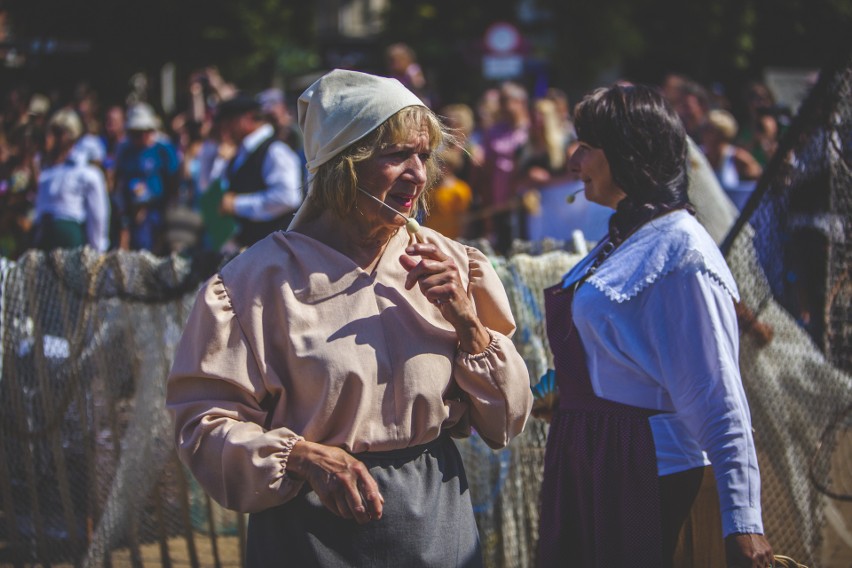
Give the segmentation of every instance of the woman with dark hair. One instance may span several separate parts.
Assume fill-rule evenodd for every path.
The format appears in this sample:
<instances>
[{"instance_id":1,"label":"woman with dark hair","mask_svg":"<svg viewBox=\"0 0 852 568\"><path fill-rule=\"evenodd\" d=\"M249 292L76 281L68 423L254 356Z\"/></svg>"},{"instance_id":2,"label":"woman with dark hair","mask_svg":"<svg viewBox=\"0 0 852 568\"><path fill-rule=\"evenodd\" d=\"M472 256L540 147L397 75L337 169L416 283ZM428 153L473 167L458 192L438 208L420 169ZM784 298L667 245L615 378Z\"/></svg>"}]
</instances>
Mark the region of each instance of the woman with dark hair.
<instances>
[{"instance_id":1,"label":"woman with dark hair","mask_svg":"<svg viewBox=\"0 0 852 568\"><path fill-rule=\"evenodd\" d=\"M577 105L574 118L580 145L570 159L570 167L583 182L587 199L615 209L607 236L555 286L546 290L547 323L558 389L558 407L553 409L546 453L540 525L539 566L565 565L570 558L578 566L671 566L677 535L696 495L706 466L712 463L717 485L729 565L766 568L772 562L772 550L762 534L759 476L747 402L738 371L738 332L734 302L738 297L737 287L718 247L695 218L687 197L687 137L676 113L655 90L644 86L616 86L594 91Z\"/></svg>"}]
</instances>

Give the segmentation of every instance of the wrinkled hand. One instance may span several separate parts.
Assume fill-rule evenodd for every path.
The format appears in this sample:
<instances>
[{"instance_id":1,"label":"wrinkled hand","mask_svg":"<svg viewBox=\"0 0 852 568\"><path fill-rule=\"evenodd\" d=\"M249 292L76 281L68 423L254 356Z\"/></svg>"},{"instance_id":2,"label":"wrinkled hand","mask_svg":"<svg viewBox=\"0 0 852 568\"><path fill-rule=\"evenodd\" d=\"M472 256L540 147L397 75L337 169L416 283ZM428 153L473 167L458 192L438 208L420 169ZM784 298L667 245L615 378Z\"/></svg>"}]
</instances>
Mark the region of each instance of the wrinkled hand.
<instances>
[{"instance_id":1,"label":"wrinkled hand","mask_svg":"<svg viewBox=\"0 0 852 568\"><path fill-rule=\"evenodd\" d=\"M294 446L288 459L287 469L289 474L308 483L328 510L345 519L355 519L360 525L381 518L384 500L375 481L364 464L342 449L306 441L298 441Z\"/></svg>"},{"instance_id":2,"label":"wrinkled hand","mask_svg":"<svg viewBox=\"0 0 852 568\"><path fill-rule=\"evenodd\" d=\"M774 557L771 547L764 535L747 533L745 534L732 534L725 538L726 555L728 566L732 568L766 568L772 565Z\"/></svg>"},{"instance_id":3,"label":"wrinkled hand","mask_svg":"<svg viewBox=\"0 0 852 568\"><path fill-rule=\"evenodd\" d=\"M415 243L406 248L405 255L400 256L399 262L408 272L405 283L405 288L411 290L416 284L427 299L438 307L443 317L456 329L461 349L469 353L481 353L486 349L490 341L490 335L479 319L461 281L459 270L454 261L445 254L433 243ZM420 256L419 262L415 257Z\"/></svg>"}]
</instances>

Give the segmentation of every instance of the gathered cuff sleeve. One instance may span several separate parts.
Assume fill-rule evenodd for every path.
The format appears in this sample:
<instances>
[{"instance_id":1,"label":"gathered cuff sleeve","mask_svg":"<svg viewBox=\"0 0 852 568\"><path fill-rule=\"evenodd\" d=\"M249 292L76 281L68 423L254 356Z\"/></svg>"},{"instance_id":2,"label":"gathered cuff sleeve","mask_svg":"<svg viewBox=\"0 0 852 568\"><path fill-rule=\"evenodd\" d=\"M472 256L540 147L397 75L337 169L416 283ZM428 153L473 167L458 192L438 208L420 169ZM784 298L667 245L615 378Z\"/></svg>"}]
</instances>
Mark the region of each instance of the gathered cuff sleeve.
<instances>
[{"instance_id":1,"label":"gathered cuff sleeve","mask_svg":"<svg viewBox=\"0 0 852 568\"><path fill-rule=\"evenodd\" d=\"M288 428L266 429L267 412L263 403L267 393L253 349L242 332L221 277L212 278L200 292L183 333L167 383L167 407L174 417L176 442L179 457L209 495L224 507L243 512L255 512L282 504L295 496L303 484L286 475L287 462L294 444L303 438Z\"/></svg>"},{"instance_id":2,"label":"gathered cuff sleeve","mask_svg":"<svg viewBox=\"0 0 852 568\"><path fill-rule=\"evenodd\" d=\"M282 476L287 476L287 464L294 445L298 442L304 440L304 438L300 436L291 436L285 439L280 457L282 470ZM287 479L293 479L289 475Z\"/></svg>"},{"instance_id":3,"label":"gathered cuff sleeve","mask_svg":"<svg viewBox=\"0 0 852 568\"><path fill-rule=\"evenodd\" d=\"M466 393L471 424L490 447L499 448L506 446L512 438L523 430L532 407L532 397L526 365L509 338L499 332L489 329L491 340L485 351L476 355L459 351L456 359L455 382Z\"/></svg>"},{"instance_id":4,"label":"gathered cuff sleeve","mask_svg":"<svg viewBox=\"0 0 852 568\"><path fill-rule=\"evenodd\" d=\"M473 354L460 350L458 356L463 360L472 360L486 358L489 354L494 352L497 348L497 339L494 333L489 330L490 341L483 352L477 354Z\"/></svg>"}]
</instances>

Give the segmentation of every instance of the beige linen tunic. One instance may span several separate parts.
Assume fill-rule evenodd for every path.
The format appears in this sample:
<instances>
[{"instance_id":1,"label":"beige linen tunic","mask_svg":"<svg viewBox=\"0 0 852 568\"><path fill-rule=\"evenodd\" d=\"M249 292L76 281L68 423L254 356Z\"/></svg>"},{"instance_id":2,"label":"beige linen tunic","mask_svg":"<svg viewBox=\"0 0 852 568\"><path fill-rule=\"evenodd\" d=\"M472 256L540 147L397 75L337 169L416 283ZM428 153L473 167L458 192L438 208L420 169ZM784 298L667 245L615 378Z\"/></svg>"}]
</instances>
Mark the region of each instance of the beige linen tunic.
<instances>
[{"instance_id":1,"label":"beige linen tunic","mask_svg":"<svg viewBox=\"0 0 852 568\"><path fill-rule=\"evenodd\" d=\"M432 441L449 428L455 435L468 434L471 425L491 447L502 447L523 429L532 404L527 367L510 340L514 325L505 290L485 255L424 227L420 234L453 259L480 319L493 337L485 352L473 355L458 351L456 332L418 289L405 290L406 271L398 261L408 243L408 235L401 229L391 239L373 274L360 269L349 257L305 235L294 232L275 232L231 261L201 288L179 344L168 381L167 404L175 417L178 453L211 497L227 507L250 513L282 504L297 495L303 483L285 475L287 458L298 437L355 452L395 450Z\"/></svg>"}]
</instances>

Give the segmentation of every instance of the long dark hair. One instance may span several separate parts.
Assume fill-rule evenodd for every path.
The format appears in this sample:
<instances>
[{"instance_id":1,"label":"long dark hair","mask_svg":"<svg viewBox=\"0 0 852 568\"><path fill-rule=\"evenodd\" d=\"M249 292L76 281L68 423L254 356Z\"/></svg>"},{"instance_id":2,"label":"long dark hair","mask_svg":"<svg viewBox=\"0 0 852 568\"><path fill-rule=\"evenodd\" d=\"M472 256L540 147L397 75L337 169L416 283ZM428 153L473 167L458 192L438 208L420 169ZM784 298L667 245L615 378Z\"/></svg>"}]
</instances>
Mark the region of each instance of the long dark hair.
<instances>
[{"instance_id":1,"label":"long dark hair","mask_svg":"<svg viewBox=\"0 0 852 568\"><path fill-rule=\"evenodd\" d=\"M609 164L613 180L627 195L620 203L610 222L610 237L617 242L638 226L668 211L684 209L694 212L688 201L686 163L688 148L684 127L676 112L656 89L643 85L616 85L598 89L583 98L575 107L574 116L575 127L579 140L602 150Z\"/></svg>"}]
</instances>

